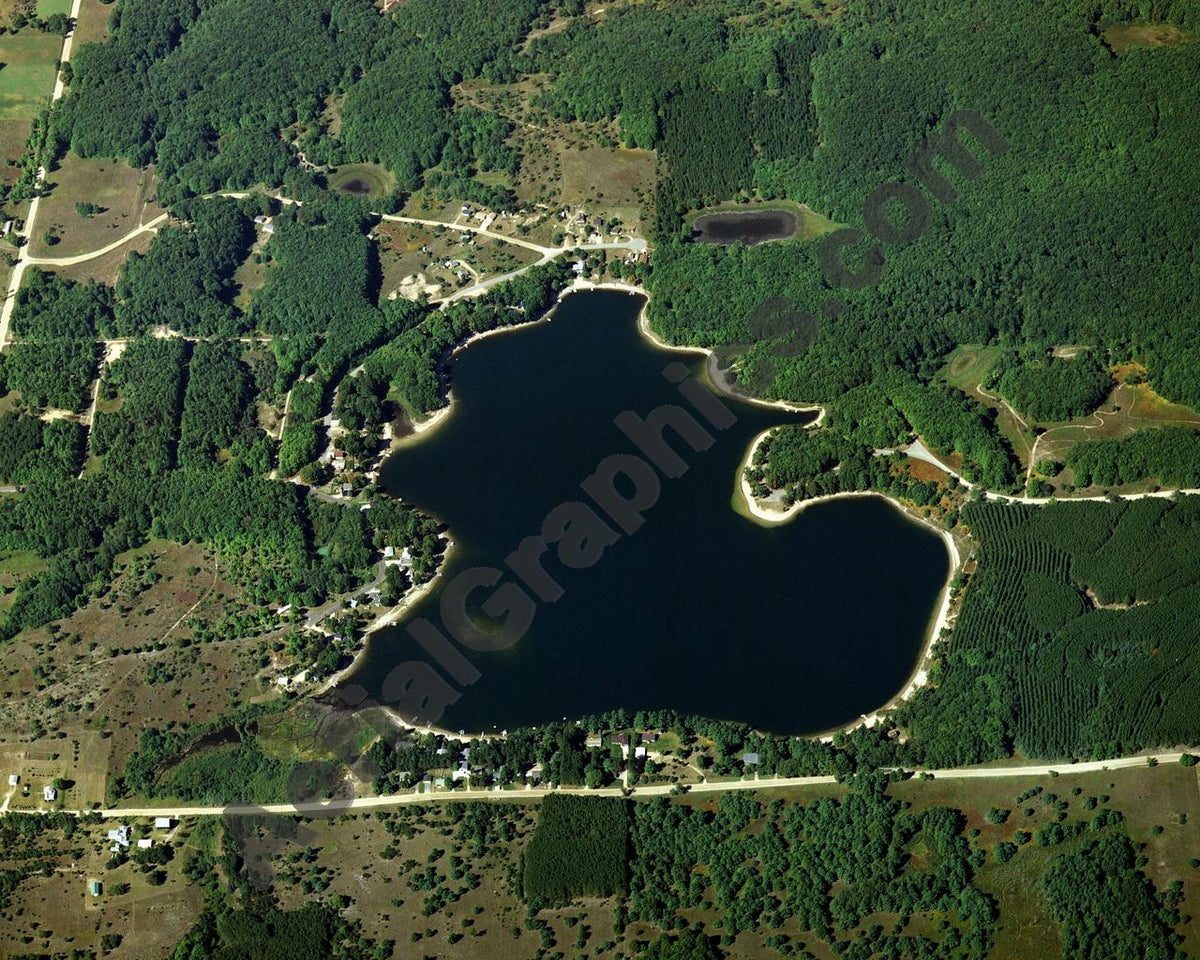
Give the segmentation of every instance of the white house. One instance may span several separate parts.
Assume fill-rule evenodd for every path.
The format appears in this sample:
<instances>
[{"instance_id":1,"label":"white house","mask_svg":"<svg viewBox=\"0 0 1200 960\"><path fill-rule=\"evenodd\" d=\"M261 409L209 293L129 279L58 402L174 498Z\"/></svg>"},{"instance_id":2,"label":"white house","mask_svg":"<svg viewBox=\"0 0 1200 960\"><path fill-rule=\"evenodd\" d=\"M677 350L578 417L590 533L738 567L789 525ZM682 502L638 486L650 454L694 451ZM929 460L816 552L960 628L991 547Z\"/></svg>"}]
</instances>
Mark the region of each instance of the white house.
<instances>
[{"instance_id":1,"label":"white house","mask_svg":"<svg viewBox=\"0 0 1200 960\"><path fill-rule=\"evenodd\" d=\"M9 787L14 787L18 785L20 779L18 774L10 774L8 778L8 783Z\"/></svg>"},{"instance_id":2,"label":"white house","mask_svg":"<svg viewBox=\"0 0 1200 960\"><path fill-rule=\"evenodd\" d=\"M114 852L116 852L123 848L127 848L130 844L131 838L131 828L127 825L123 825L109 830L107 834L108 839L114 841L113 847L109 848Z\"/></svg>"},{"instance_id":3,"label":"white house","mask_svg":"<svg viewBox=\"0 0 1200 960\"><path fill-rule=\"evenodd\" d=\"M157 817L154 821L154 827L157 829L171 829L174 821L169 817Z\"/></svg>"},{"instance_id":4,"label":"white house","mask_svg":"<svg viewBox=\"0 0 1200 960\"><path fill-rule=\"evenodd\" d=\"M137 840L137 847L140 849L150 849L153 845L153 840L150 838L142 838Z\"/></svg>"},{"instance_id":5,"label":"white house","mask_svg":"<svg viewBox=\"0 0 1200 960\"><path fill-rule=\"evenodd\" d=\"M56 800L57 796L57 792L55 787L51 785L45 785L43 788L43 798L45 802L52 802Z\"/></svg>"}]
</instances>

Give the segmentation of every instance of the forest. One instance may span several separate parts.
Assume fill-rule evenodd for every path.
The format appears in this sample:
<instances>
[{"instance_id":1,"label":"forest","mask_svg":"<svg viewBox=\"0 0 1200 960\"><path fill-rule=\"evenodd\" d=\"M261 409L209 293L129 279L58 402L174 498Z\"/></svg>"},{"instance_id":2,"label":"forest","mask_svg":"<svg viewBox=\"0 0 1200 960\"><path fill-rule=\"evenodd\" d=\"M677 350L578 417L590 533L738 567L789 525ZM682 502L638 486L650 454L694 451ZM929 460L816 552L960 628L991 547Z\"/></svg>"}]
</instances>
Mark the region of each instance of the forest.
<instances>
[{"instance_id":1,"label":"forest","mask_svg":"<svg viewBox=\"0 0 1200 960\"><path fill-rule=\"evenodd\" d=\"M587 798L553 794L544 799L540 808L536 831L524 853L522 874L526 899L541 898L556 902L582 896L606 896L625 893L629 855L629 802L616 798Z\"/></svg>"},{"instance_id":2,"label":"forest","mask_svg":"<svg viewBox=\"0 0 1200 960\"><path fill-rule=\"evenodd\" d=\"M1200 434L1187 428L1166 426L1158 429L1141 430L1123 439L1091 441L1073 444L1066 453L1065 462L1074 472L1076 486L1083 487L1093 485L1110 487L1119 484L1129 484L1153 478L1159 486L1192 489L1200 487Z\"/></svg>"},{"instance_id":3,"label":"forest","mask_svg":"<svg viewBox=\"0 0 1200 960\"><path fill-rule=\"evenodd\" d=\"M1200 680L1200 645L1194 612L1200 600L1200 496L1123 502L1057 503L1042 507L974 501L963 508L962 517L979 543L978 568L972 575L950 643L931 670L931 683L898 712L897 721L911 732L919 756L932 767L975 763L1016 754L1045 759L1101 759L1153 747L1200 742L1200 728L1186 692Z\"/></svg>"},{"instance_id":4,"label":"forest","mask_svg":"<svg viewBox=\"0 0 1200 960\"><path fill-rule=\"evenodd\" d=\"M742 930L770 931L769 943L784 953L805 947L792 928L822 941L839 956L860 960L875 956L946 958L987 956L994 933L996 906L972 881L981 860L964 835L961 812L938 806L917 813L886 793L886 777L860 777L844 798L818 798L805 806L776 799L765 805L750 793L722 793L713 811L658 799L634 807L630 915L669 929L678 925L678 910L718 910L722 945L729 946ZM909 921L926 915L942 917L943 923L918 925L924 934L902 933ZM870 920L877 913L898 914L902 921L890 929ZM929 854L917 861L911 857L917 844Z\"/></svg>"}]
</instances>

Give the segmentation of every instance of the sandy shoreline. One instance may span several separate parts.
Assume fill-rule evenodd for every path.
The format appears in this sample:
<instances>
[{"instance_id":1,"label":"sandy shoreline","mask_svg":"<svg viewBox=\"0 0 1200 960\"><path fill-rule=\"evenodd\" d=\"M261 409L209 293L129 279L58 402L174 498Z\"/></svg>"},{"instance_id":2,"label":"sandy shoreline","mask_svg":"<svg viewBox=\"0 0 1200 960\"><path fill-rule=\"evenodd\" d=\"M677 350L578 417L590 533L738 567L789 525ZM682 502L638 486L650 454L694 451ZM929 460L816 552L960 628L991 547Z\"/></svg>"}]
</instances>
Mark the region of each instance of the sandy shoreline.
<instances>
[{"instance_id":1,"label":"sandy shoreline","mask_svg":"<svg viewBox=\"0 0 1200 960\"><path fill-rule=\"evenodd\" d=\"M950 532L911 514L898 502L884 494L874 491L848 491L825 495L798 501L786 510L769 510L760 504L745 476L745 469L752 465L756 450L775 428L770 428L753 439L739 471L735 496L753 518L764 526L787 523L812 506L837 500L872 497L881 499L899 511L907 518L937 533L945 545L951 561L950 573L940 593L938 605L916 666L903 689L886 703L870 714L817 735L827 742L838 732L848 732L860 726L873 726L909 699L928 682L928 671L934 657L934 650L948 624L951 604L950 586L962 563L956 542Z\"/></svg>"},{"instance_id":2,"label":"sandy shoreline","mask_svg":"<svg viewBox=\"0 0 1200 960\"><path fill-rule=\"evenodd\" d=\"M639 333L655 347L667 352L701 355L707 357L706 372L711 385L721 394L762 407L794 413L818 413L817 418L804 426L815 427L822 423L828 411L821 405L799 405L781 401L769 401L743 396L733 391L715 371L715 351L707 348L674 345L663 340L650 329L648 320L649 292L641 286L613 281L599 283L578 278L559 293L554 305L537 319L474 334L451 351L451 358L481 339L519 330L551 320L559 304L574 293L604 290L626 293L644 298L637 322ZM862 724L872 725L927 683L932 650L948 620L950 603L949 584L960 565L957 548L949 532L939 530L952 560L951 575L942 591L940 604L920 658L908 683L900 693L874 713L837 729L850 730ZM739 470L737 485L740 501L752 518L765 525L786 523L812 505L840 498L879 496L909 517L900 505L883 495L870 491L840 493L797 502L786 511L770 511L759 505L744 477L744 467L750 463L759 444L776 428L772 427L755 437ZM442 574L452 546L449 540L443 561L434 577L396 607L374 621L364 633L364 638L400 621L408 608L431 590ZM396 441L393 448L417 441L449 420L455 406L452 391L447 394L447 405L418 423L411 423L412 432ZM398 728L423 733L436 733L451 739L467 741L473 734L463 735L436 725L416 727L385 705L382 710ZM337 676L344 677L356 667L366 651L365 641L353 663ZM828 731L822 737L828 740L836 731ZM476 736L495 736L499 734L479 732Z\"/></svg>"},{"instance_id":3,"label":"sandy shoreline","mask_svg":"<svg viewBox=\"0 0 1200 960\"><path fill-rule=\"evenodd\" d=\"M454 548L454 542L447 536L441 562L429 580L412 588L401 597L397 604L384 613L372 619L363 630L362 643L349 664L329 677L312 695L319 696L334 688L353 673L365 656L370 636L400 621L410 608L426 596L442 576Z\"/></svg>"}]
</instances>

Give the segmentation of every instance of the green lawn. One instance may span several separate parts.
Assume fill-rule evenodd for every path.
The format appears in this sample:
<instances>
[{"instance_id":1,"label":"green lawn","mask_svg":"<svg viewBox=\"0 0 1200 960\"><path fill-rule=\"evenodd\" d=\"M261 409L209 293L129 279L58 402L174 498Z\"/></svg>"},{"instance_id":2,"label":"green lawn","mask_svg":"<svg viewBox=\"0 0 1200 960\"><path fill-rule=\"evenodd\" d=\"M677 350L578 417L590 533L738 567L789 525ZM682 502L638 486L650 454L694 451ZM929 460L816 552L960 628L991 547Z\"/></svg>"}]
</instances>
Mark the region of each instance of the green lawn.
<instances>
[{"instance_id":1,"label":"green lawn","mask_svg":"<svg viewBox=\"0 0 1200 960\"><path fill-rule=\"evenodd\" d=\"M56 64L62 48L62 37L26 28L18 33L0 36L0 97L0 119L33 119L52 94L56 73Z\"/></svg>"},{"instance_id":2,"label":"green lawn","mask_svg":"<svg viewBox=\"0 0 1200 960\"><path fill-rule=\"evenodd\" d=\"M72 0L38 0L37 9L37 13L39 17L46 18L57 14L70 15L72 4Z\"/></svg>"}]
</instances>

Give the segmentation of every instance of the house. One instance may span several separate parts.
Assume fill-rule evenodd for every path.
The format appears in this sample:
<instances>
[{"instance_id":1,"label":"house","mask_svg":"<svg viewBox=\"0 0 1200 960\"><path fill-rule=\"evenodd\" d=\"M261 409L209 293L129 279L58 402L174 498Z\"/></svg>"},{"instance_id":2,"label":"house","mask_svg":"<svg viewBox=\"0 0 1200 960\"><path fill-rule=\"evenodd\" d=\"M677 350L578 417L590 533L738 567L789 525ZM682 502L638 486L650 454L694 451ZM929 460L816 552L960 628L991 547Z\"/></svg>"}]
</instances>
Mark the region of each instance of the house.
<instances>
[{"instance_id":1,"label":"house","mask_svg":"<svg viewBox=\"0 0 1200 960\"><path fill-rule=\"evenodd\" d=\"M446 779L443 777L439 777L434 780L434 786L439 789L444 789L446 786Z\"/></svg>"},{"instance_id":2,"label":"house","mask_svg":"<svg viewBox=\"0 0 1200 960\"><path fill-rule=\"evenodd\" d=\"M57 791L55 787L51 785L45 785L43 788L43 798L45 802L52 802L56 800L57 796Z\"/></svg>"},{"instance_id":3,"label":"house","mask_svg":"<svg viewBox=\"0 0 1200 960\"><path fill-rule=\"evenodd\" d=\"M280 686L286 688L289 684L289 678L285 676L278 676L275 682Z\"/></svg>"},{"instance_id":4,"label":"house","mask_svg":"<svg viewBox=\"0 0 1200 960\"><path fill-rule=\"evenodd\" d=\"M748 766L757 766L760 761L759 754L756 752L744 752L741 758L744 764Z\"/></svg>"},{"instance_id":5,"label":"house","mask_svg":"<svg viewBox=\"0 0 1200 960\"><path fill-rule=\"evenodd\" d=\"M622 758L624 759L628 758L630 743L630 736L627 734L619 734L613 737L613 742L619 746L621 750Z\"/></svg>"},{"instance_id":6,"label":"house","mask_svg":"<svg viewBox=\"0 0 1200 960\"><path fill-rule=\"evenodd\" d=\"M413 563L413 558L409 547L405 547L400 550L398 561L402 567L411 567Z\"/></svg>"},{"instance_id":7,"label":"house","mask_svg":"<svg viewBox=\"0 0 1200 960\"><path fill-rule=\"evenodd\" d=\"M585 270L585 265L583 261L577 261L572 266L573 273L577 276L582 276Z\"/></svg>"},{"instance_id":8,"label":"house","mask_svg":"<svg viewBox=\"0 0 1200 960\"><path fill-rule=\"evenodd\" d=\"M89 892L92 897L99 897L102 892L102 885L100 881L96 880L89 881Z\"/></svg>"},{"instance_id":9,"label":"house","mask_svg":"<svg viewBox=\"0 0 1200 960\"><path fill-rule=\"evenodd\" d=\"M140 849L150 849L153 845L153 840L150 838L140 838L137 842L137 847Z\"/></svg>"},{"instance_id":10,"label":"house","mask_svg":"<svg viewBox=\"0 0 1200 960\"><path fill-rule=\"evenodd\" d=\"M271 235L275 232L275 225L272 223L265 223L262 227L264 233Z\"/></svg>"},{"instance_id":11,"label":"house","mask_svg":"<svg viewBox=\"0 0 1200 960\"><path fill-rule=\"evenodd\" d=\"M543 765L540 763L535 763L524 776L531 786L535 786L541 781L543 773Z\"/></svg>"},{"instance_id":12,"label":"house","mask_svg":"<svg viewBox=\"0 0 1200 960\"><path fill-rule=\"evenodd\" d=\"M634 749L634 757L638 760L642 760L646 758L647 754L646 747L639 745Z\"/></svg>"},{"instance_id":13,"label":"house","mask_svg":"<svg viewBox=\"0 0 1200 960\"><path fill-rule=\"evenodd\" d=\"M127 825L111 829L107 833L107 838L113 841L116 846L128 847L131 841L131 827Z\"/></svg>"},{"instance_id":14,"label":"house","mask_svg":"<svg viewBox=\"0 0 1200 960\"><path fill-rule=\"evenodd\" d=\"M394 557L396 552L394 547L390 546L386 546L383 550L383 557L386 559L390 559Z\"/></svg>"},{"instance_id":15,"label":"house","mask_svg":"<svg viewBox=\"0 0 1200 960\"><path fill-rule=\"evenodd\" d=\"M600 736L593 735L587 737L585 740L585 747L590 748L602 746L602 740Z\"/></svg>"},{"instance_id":16,"label":"house","mask_svg":"<svg viewBox=\"0 0 1200 960\"><path fill-rule=\"evenodd\" d=\"M174 821L169 817L157 817L154 821L154 827L157 829L171 829Z\"/></svg>"},{"instance_id":17,"label":"house","mask_svg":"<svg viewBox=\"0 0 1200 960\"><path fill-rule=\"evenodd\" d=\"M10 774L8 778L8 783L9 787L16 787L19 783L19 779L20 779L18 774Z\"/></svg>"}]
</instances>

